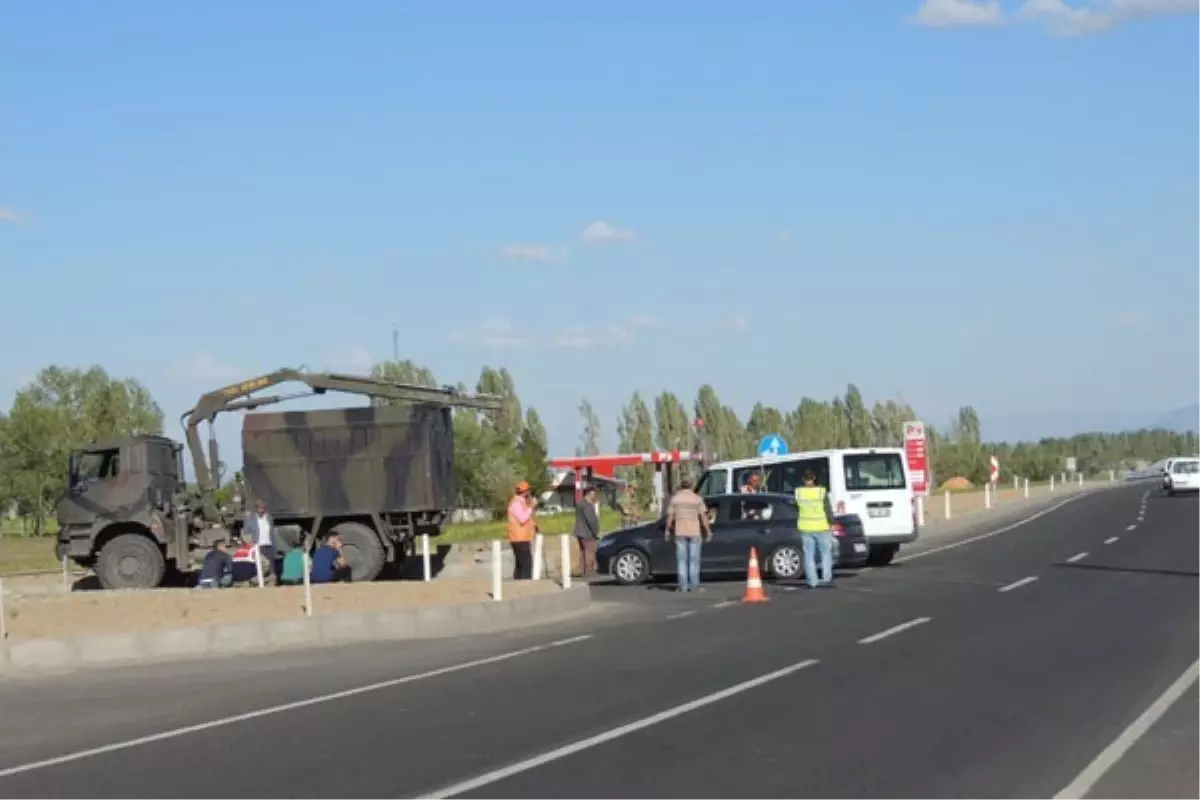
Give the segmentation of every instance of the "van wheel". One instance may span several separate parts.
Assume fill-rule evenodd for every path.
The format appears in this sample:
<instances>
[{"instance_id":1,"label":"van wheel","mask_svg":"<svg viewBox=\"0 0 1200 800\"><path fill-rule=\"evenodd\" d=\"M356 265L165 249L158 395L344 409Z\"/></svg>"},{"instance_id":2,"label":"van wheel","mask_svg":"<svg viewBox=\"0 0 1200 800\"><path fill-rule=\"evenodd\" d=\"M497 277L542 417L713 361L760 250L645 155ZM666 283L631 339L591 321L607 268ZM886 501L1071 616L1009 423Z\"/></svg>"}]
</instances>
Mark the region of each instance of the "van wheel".
<instances>
[{"instance_id":1,"label":"van wheel","mask_svg":"<svg viewBox=\"0 0 1200 800\"><path fill-rule=\"evenodd\" d=\"M165 558L157 544L141 534L126 533L114 537L103 546L97 560L95 572L102 587L107 590L128 589L150 589L160 585L165 573Z\"/></svg>"},{"instance_id":2,"label":"van wheel","mask_svg":"<svg viewBox=\"0 0 1200 800\"><path fill-rule=\"evenodd\" d=\"M362 523L344 522L334 527L330 533L339 535L343 542L345 559L351 569L351 582L367 582L375 580L382 570L385 562L384 549L375 531Z\"/></svg>"},{"instance_id":3,"label":"van wheel","mask_svg":"<svg viewBox=\"0 0 1200 800\"><path fill-rule=\"evenodd\" d=\"M899 545L895 544L887 544L883 545L872 545L869 550L868 563L871 566L885 566L890 565L899 549Z\"/></svg>"}]
</instances>

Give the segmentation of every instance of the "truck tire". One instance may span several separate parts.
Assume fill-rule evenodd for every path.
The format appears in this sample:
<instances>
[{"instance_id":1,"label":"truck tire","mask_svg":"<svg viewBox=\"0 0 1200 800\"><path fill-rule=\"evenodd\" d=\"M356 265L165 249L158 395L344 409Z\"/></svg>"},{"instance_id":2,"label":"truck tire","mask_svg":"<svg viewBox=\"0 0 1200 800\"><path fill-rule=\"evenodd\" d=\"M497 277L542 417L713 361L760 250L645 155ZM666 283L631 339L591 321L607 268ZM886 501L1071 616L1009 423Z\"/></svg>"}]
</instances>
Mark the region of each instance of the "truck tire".
<instances>
[{"instance_id":1,"label":"truck tire","mask_svg":"<svg viewBox=\"0 0 1200 800\"><path fill-rule=\"evenodd\" d=\"M146 589L159 587L165 574L165 559L157 544L145 536L135 533L124 533L113 538L102 547L94 570L101 585L106 590L123 589Z\"/></svg>"},{"instance_id":2,"label":"truck tire","mask_svg":"<svg viewBox=\"0 0 1200 800\"><path fill-rule=\"evenodd\" d=\"M341 537L347 562L351 569L351 582L372 582L381 572L385 563L385 553L378 536L371 527L356 522L343 522L334 527L331 532Z\"/></svg>"}]
</instances>

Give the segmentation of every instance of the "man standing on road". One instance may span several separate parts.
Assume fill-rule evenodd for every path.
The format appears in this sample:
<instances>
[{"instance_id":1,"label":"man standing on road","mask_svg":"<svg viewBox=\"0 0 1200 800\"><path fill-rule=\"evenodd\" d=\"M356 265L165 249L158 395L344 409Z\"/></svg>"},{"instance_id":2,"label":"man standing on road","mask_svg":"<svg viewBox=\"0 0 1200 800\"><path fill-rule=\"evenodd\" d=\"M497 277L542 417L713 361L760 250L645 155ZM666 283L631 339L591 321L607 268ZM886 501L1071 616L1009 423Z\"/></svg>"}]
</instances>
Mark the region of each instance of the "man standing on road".
<instances>
[{"instance_id":1,"label":"man standing on road","mask_svg":"<svg viewBox=\"0 0 1200 800\"><path fill-rule=\"evenodd\" d=\"M580 503L576 505L576 512L573 533L579 545L581 578L587 579L596 575L596 549L600 531L598 516L596 510L596 487L588 486L584 491Z\"/></svg>"},{"instance_id":2,"label":"man standing on road","mask_svg":"<svg viewBox=\"0 0 1200 800\"><path fill-rule=\"evenodd\" d=\"M797 529L801 534L805 576L808 586L814 589L820 586L833 588L832 559L833 536L832 532L833 516L827 491L824 487L816 485L816 478L813 470L809 469L803 473L803 485L795 490L795 497L798 508ZM821 559L821 577L819 581L814 556L814 550L819 550Z\"/></svg>"},{"instance_id":3,"label":"man standing on road","mask_svg":"<svg viewBox=\"0 0 1200 800\"><path fill-rule=\"evenodd\" d=\"M522 480L517 485L507 511L507 531L515 562L513 580L530 580L532 576L532 560L531 545L535 531L534 511L538 502L532 498L530 485Z\"/></svg>"},{"instance_id":4,"label":"man standing on road","mask_svg":"<svg viewBox=\"0 0 1200 800\"><path fill-rule=\"evenodd\" d=\"M706 504L702 498L693 491L691 478L684 478L680 483L680 487L670 498L666 516L665 535L669 540L673 535L675 540L678 579L677 592L700 591L701 541L712 541L712 531L708 520Z\"/></svg>"}]
</instances>

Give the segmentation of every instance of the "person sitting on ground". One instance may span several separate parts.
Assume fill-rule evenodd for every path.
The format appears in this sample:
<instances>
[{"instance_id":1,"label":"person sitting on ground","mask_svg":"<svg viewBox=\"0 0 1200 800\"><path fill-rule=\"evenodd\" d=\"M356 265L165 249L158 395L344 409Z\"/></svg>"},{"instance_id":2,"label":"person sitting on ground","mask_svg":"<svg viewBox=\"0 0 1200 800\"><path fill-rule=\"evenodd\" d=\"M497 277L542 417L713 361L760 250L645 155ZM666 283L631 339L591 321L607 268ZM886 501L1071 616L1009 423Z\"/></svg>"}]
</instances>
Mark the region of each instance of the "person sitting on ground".
<instances>
[{"instance_id":1,"label":"person sitting on ground","mask_svg":"<svg viewBox=\"0 0 1200 800\"><path fill-rule=\"evenodd\" d=\"M218 539L212 546L209 552L205 555L197 586L203 589L226 588L233 584L232 559L226 549L226 543L225 539Z\"/></svg>"},{"instance_id":2,"label":"person sitting on ground","mask_svg":"<svg viewBox=\"0 0 1200 800\"><path fill-rule=\"evenodd\" d=\"M255 564L259 557L258 546L252 541L243 541L232 554L232 575L234 584L257 582L259 567ZM264 567L264 579L270 576L269 567Z\"/></svg>"},{"instance_id":3,"label":"person sitting on ground","mask_svg":"<svg viewBox=\"0 0 1200 800\"><path fill-rule=\"evenodd\" d=\"M304 554L304 542L302 541L288 551L283 559L280 577L280 585L295 585L302 584L304 580L305 563Z\"/></svg>"},{"instance_id":4,"label":"person sitting on ground","mask_svg":"<svg viewBox=\"0 0 1200 800\"><path fill-rule=\"evenodd\" d=\"M315 551L312 558L311 579L312 583L351 582L351 569L345 557L342 542L339 535L335 533L329 535L326 539Z\"/></svg>"}]
</instances>

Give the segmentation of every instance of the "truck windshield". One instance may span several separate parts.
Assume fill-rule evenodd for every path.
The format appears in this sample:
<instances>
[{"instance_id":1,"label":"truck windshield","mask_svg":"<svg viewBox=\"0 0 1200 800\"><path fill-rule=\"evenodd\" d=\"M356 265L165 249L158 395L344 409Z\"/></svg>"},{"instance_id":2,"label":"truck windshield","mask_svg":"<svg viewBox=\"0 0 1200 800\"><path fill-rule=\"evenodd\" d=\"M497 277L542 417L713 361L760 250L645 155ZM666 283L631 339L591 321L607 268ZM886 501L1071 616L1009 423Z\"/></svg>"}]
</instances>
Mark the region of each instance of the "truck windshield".
<instances>
[{"instance_id":1,"label":"truck windshield","mask_svg":"<svg viewBox=\"0 0 1200 800\"><path fill-rule=\"evenodd\" d=\"M74 471L72 478L75 483L91 482L115 477L119 474L120 458L119 450L107 450L77 453L73 459Z\"/></svg>"}]
</instances>

